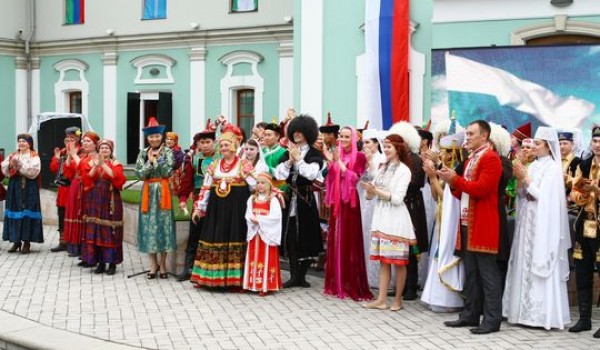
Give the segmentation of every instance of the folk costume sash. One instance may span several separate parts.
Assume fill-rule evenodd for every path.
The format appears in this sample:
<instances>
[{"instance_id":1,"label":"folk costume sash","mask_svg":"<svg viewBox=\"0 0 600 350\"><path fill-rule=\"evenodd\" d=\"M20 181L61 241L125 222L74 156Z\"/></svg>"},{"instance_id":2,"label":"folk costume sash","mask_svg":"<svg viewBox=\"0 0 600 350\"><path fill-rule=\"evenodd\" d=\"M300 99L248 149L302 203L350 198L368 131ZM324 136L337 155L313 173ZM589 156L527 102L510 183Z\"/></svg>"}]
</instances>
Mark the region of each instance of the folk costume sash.
<instances>
[{"instance_id":1,"label":"folk costume sash","mask_svg":"<svg viewBox=\"0 0 600 350\"><path fill-rule=\"evenodd\" d=\"M489 148L489 144L485 144L473 152L469 158L464 174L464 178L468 181L472 181L479 161L481 157ZM460 219L462 225L466 226L468 221L469 201L469 194L465 192L462 192L460 203Z\"/></svg>"},{"instance_id":2,"label":"folk costume sash","mask_svg":"<svg viewBox=\"0 0 600 350\"><path fill-rule=\"evenodd\" d=\"M150 183L154 183L159 182L161 187L161 195L160 206L161 210L172 210L172 201L170 187L169 178L153 178L145 181L143 185L142 192L141 201L142 199L141 207L142 213L148 213L149 207L149 199L150 195L149 191Z\"/></svg>"}]
</instances>

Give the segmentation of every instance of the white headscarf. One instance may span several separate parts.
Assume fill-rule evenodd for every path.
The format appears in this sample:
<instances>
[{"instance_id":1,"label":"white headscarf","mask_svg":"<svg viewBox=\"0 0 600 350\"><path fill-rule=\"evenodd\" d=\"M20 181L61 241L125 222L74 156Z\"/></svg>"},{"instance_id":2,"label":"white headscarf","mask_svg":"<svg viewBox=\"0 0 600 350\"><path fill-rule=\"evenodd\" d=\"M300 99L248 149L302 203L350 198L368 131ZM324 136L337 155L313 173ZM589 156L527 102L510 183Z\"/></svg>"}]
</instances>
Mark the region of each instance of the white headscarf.
<instances>
[{"instance_id":1,"label":"white headscarf","mask_svg":"<svg viewBox=\"0 0 600 350\"><path fill-rule=\"evenodd\" d=\"M537 130L534 139L538 139L547 141L554 161L558 164L562 170L562 163L557 129L549 127L541 126Z\"/></svg>"}]
</instances>

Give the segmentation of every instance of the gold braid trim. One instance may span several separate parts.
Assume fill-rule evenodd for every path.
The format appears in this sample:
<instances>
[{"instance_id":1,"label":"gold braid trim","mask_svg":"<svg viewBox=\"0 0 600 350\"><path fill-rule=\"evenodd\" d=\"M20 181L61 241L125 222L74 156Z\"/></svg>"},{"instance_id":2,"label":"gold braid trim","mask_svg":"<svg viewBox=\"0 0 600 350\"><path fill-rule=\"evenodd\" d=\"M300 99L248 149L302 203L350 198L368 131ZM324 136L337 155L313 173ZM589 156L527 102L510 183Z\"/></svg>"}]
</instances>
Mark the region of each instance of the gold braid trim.
<instances>
[{"instance_id":1,"label":"gold braid trim","mask_svg":"<svg viewBox=\"0 0 600 350\"><path fill-rule=\"evenodd\" d=\"M87 223L91 223L98 224L98 225L112 227L113 229L117 227L121 227L123 226L123 222L122 220L118 221L108 220L96 218L93 218L85 216L83 218L83 222Z\"/></svg>"}]
</instances>

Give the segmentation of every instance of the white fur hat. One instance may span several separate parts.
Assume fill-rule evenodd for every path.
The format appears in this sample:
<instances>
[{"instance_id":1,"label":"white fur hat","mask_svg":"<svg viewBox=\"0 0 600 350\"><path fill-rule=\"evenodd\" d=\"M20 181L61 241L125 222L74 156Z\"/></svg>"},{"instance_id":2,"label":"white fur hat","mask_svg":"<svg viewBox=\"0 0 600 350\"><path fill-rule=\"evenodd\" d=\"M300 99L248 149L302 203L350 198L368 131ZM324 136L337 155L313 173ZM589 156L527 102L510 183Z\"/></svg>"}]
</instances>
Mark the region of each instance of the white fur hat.
<instances>
[{"instance_id":1,"label":"white fur hat","mask_svg":"<svg viewBox=\"0 0 600 350\"><path fill-rule=\"evenodd\" d=\"M489 139L493 143L495 148L500 155L506 157L510 154L511 146L510 133L500 125L496 124L497 123L490 122L491 131Z\"/></svg>"},{"instance_id":2,"label":"white fur hat","mask_svg":"<svg viewBox=\"0 0 600 350\"><path fill-rule=\"evenodd\" d=\"M421 138L418 132L414 126L407 122L398 122L393 125L390 129L388 134L397 134L401 136L409 147L412 152L418 154L420 148Z\"/></svg>"}]
</instances>

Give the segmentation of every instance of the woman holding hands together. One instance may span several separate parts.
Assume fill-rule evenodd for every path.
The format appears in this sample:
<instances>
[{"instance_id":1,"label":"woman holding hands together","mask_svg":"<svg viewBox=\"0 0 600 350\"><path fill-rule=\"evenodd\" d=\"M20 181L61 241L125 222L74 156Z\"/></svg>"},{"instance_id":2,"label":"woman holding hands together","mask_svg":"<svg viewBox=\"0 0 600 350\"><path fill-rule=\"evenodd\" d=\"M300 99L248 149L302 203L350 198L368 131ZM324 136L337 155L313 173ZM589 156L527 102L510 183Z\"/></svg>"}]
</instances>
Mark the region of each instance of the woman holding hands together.
<instances>
[{"instance_id":1,"label":"woman holding hands together","mask_svg":"<svg viewBox=\"0 0 600 350\"><path fill-rule=\"evenodd\" d=\"M380 282L378 299L362 305L366 308L383 310L388 309L387 302L387 292L390 281L391 265L396 266L396 291L394 300L389 310L394 311L402 310L402 294L406 278L406 267L408 263L409 249L416 244L416 238L409 213L404 200L411 178L411 173L407 164L409 160L408 147L401 136L394 134L390 134L384 140L384 152L387 161L383 165L382 170L378 173L373 182L360 182L360 186L367 192L367 199L376 199L377 203L374 212L371 230L371 260L376 260L380 262Z\"/></svg>"}]
</instances>

